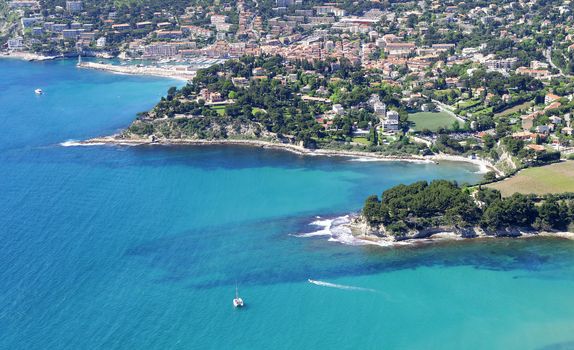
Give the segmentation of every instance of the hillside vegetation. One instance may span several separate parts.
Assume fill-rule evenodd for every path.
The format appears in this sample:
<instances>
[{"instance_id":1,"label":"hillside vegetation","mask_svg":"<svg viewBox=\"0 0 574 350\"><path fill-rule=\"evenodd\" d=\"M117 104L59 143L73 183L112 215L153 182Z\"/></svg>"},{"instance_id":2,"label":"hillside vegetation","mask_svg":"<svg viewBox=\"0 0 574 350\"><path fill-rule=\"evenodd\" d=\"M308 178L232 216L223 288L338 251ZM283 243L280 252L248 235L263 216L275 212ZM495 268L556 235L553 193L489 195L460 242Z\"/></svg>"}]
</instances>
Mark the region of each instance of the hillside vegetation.
<instances>
[{"instance_id":1,"label":"hillside vegetation","mask_svg":"<svg viewBox=\"0 0 574 350\"><path fill-rule=\"evenodd\" d=\"M565 230L574 218L574 193L551 196L538 197L531 195L515 194L504 199L499 191L488 188L482 188L474 192L469 187L461 187L457 183L444 180L437 180L430 183L423 181L408 185L399 185L383 192L381 197L374 195L367 198L362 211L364 217L369 225L379 227L385 232L400 236L410 232L436 228L461 229L479 226L486 230L494 231L517 227L541 230Z\"/></svg>"}]
</instances>

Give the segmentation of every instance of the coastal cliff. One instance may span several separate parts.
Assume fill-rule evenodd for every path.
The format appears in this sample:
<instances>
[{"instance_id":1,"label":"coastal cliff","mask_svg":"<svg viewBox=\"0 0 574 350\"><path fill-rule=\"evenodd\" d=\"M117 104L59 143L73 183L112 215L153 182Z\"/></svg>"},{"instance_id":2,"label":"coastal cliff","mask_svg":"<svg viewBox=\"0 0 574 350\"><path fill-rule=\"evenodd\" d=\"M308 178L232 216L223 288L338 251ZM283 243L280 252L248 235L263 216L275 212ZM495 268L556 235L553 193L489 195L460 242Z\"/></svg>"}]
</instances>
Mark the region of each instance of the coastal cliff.
<instances>
[{"instance_id":1,"label":"coastal cliff","mask_svg":"<svg viewBox=\"0 0 574 350\"><path fill-rule=\"evenodd\" d=\"M344 243L353 242L353 244L374 245L388 247L439 242L500 238L532 238L537 237L558 238L574 240L574 234L573 230L555 230L549 231L541 230L525 227L524 228L512 227L496 230L487 230L479 226L460 228L449 226L432 227L419 230L413 230L406 233L397 235L390 232L382 225L370 225L362 214L352 215L348 221L336 227L331 227L332 231L337 233L333 235L334 240ZM340 236L345 236L344 231L347 236L343 238Z\"/></svg>"},{"instance_id":2,"label":"coastal cliff","mask_svg":"<svg viewBox=\"0 0 574 350\"><path fill-rule=\"evenodd\" d=\"M453 226L442 226L430 227L422 229L416 229L400 234L395 234L386 229L384 225L377 225L369 224L363 215L355 215L346 225L356 237L365 238L373 240L383 239L384 240L397 242L406 241L414 241L424 239L440 238L465 239L496 237L521 237L544 236L552 235L565 236L574 239L574 233L565 231L558 230L550 231L536 230L531 227L508 227L503 229L493 230L489 230L479 226L475 226L462 228Z\"/></svg>"},{"instance_id":3,"label":"coastal cliff","mask_svg":"<svg viewBox=\"0 0 574 350\"><path fill-rule=\"evenodd\" d=\"M371 239L396 242L409 240L426 239L436 236L454 238L505 237L516 237L558 233L569 236L574 224L574 193L541 196L517 194L503 198L497 190L487 188L459 186L455 183L443 180L438 180L430 183L423 181L408 185L400 185L384 191L380 198L375 195L368 197L360 214L352 219L347 225L353 234Z\"/></svg>"}]
</instances>

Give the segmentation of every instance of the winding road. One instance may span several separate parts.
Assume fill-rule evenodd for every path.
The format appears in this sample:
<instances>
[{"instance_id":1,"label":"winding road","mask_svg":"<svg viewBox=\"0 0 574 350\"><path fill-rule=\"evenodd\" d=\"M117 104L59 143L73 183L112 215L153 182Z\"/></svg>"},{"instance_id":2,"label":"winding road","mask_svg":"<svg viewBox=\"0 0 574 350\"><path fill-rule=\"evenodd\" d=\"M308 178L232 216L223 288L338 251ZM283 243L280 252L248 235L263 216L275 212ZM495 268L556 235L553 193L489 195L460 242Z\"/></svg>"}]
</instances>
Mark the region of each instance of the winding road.
<instances>
[{"instance_id":1,"label":"winding road","mask_svg":"<svg viewBox=\"0 0 574 350\"><path fill-rule=\"evenodd\" d=\"M552 46L548 46L546 50L544 50L544 55L551 67L556 69L559 71L559 75L562 76L570 78L574 77L573 76L568 74L564 74L561 68L554 64L551 58Z\"/></svg>"}]
</instances>

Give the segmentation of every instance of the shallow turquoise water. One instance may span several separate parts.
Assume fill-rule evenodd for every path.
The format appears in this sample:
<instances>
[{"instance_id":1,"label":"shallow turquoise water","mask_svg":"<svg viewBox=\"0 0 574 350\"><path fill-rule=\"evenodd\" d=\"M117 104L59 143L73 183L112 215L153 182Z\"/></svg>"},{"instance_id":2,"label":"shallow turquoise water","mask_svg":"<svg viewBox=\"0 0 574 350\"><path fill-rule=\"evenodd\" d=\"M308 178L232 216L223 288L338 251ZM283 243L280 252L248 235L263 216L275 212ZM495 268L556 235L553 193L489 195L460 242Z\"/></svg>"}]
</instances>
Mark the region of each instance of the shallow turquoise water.
<instances>
[{"instance_id":1,"label":"shallow turquoise water","mask_svg":"<svg viewBox=\"0 0 574 350\"><path fill-rule=\"evenodd\" d=\"M405 247L398 249L343 245L323 237L299 238L293 234L313 231L314 216L333 217L359 209L365 196L402 182L443 177L472 182L479 178L474 167L461 164L417 164L357 162L341 158L306 158L287 153L247 148L213 147L61 147L59 142L112 133L127 125L137 113L150 107L174 81L115 75L75 69L72 62L27 63L15 61L0 61L0 126L0 264L0 349L236 349L279 348L346 349L400 349L571 348L574 344L574 243L561 240L502 240ZM236 280L248 307L235 311L231 305ZM307 278L369 290L325 287L308 283ZM35 96L32 91L41 86L46 95Z\"/></svg>"}]
</instances>

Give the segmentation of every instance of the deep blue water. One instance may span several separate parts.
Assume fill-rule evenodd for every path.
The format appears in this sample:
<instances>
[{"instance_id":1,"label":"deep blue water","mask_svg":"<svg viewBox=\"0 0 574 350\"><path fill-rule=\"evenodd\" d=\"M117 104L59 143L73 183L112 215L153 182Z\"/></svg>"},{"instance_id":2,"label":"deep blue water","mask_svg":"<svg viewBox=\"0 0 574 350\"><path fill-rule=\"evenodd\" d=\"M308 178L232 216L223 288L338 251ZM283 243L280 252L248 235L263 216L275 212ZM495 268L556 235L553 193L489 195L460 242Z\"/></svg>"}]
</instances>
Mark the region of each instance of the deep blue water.
<instances>
[{"instance_id":1,"label":"deep blue water","mask_svg":"<svg viewBox=\"0 0 574 350\"><path fill-rule=\"evenodd\" d=\"M150 108L169 86L182 84L168 80L117 75L76 69L71 61L36 63L0 60L0 104L0 292L0 349L248 349L269 348L354 349L571 348L574 341L574 242L544 239L467 242L396 248L343 245L323 237L301 238L294 235L315 230L310 224L318 216L332 218L359 209L364 198L395 184L442 177L470 183L480 178L475 167L463 164L408 164L393 162L358 162L343 158L303 157L284 152L237 147L61 147L63 141L110 134L128 125L137 112ZM235 311L231 305L236 281L248 307ZM307 278L370 290L325 287L308 283ZM46 94L35 97L33 89L41 87Z\"/></svg>"}]
</instances>

